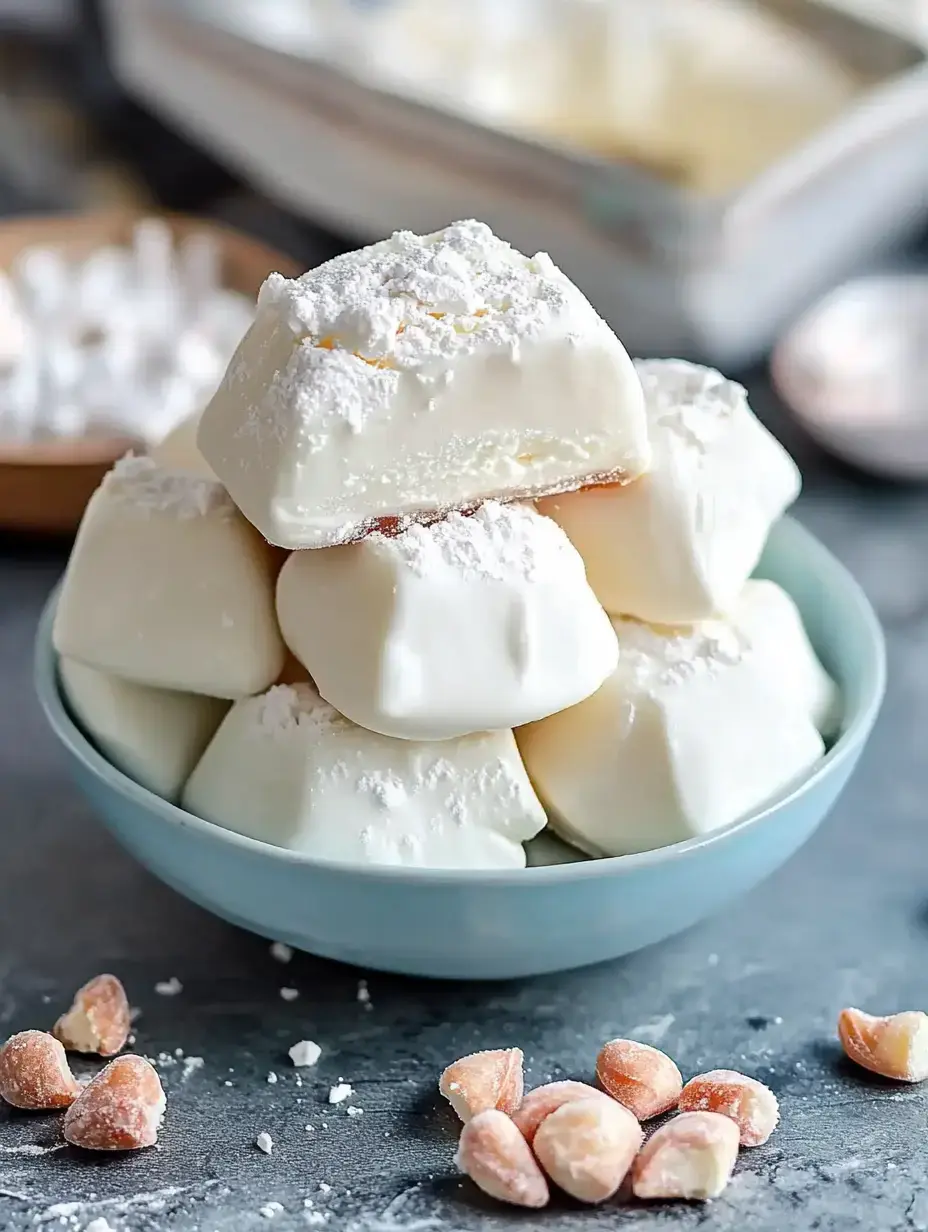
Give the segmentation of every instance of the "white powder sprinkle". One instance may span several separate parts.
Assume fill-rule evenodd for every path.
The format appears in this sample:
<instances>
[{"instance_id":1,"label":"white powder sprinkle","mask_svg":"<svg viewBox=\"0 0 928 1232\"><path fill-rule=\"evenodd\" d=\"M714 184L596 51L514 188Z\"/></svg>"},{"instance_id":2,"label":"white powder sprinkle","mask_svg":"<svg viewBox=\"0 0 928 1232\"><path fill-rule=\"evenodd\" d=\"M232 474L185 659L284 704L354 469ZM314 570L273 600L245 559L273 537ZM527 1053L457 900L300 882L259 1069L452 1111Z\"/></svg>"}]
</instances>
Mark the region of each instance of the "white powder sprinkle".
<instances>
[{"instance_id":1,"label":"white powder sprinkle","mask_svg":"<svg viewBox=\"0 0 928 1232\"><path fill-rule=\"evenodd\" d=\"M332 1186L325 1182L320 1182L318 1188L320 1193L326 1195L332 1192Z\"/></svg>"},{"instance_id":2,"label":"white powder sprinkle","mask_svg":"<svg viewBox=\"0 0 928 1232\"><path fill-rule=\"evenodd\" d=\"M407 801L408 795L405 785L395 776L389 773L368 773L358 778L356 785L357 791L372 794L379 806L384 809L391 809L400 807Z\"/></svg>"},{"instance_id":3,"label":"white powder sprinkle","mask_svg":"<svg viewBox=\"0 0 928 1232\"><path fill-rule=\"evenodd\" d=\"M340 1082L331 1087L328 1096L328 1102L332 1105L336 1105L347 1099L353 1094L353 1090L349 1083Z\"/></svg>"},{"instance_id":4,"label":"white powder sprinkle","mask_svg":"<svg viewBox=\"0 0 928 1232\"><path fill-rule=\"evenodd\" d=\"M266 1080L268 1084L278 1084L278 1075L273 1070L267 1074L267 1078Z\"/></svg>"},{"instance_id":5,"label":"white powder sprinkle","mask_svg":"<svg viewBox=\"0 0 928 1232\"><path fill-rule=\"evenodd\" d=\"M346 1112L349 1117L357 1117L363 1115L363 1108L355 1105L351 1105L346 1108Z\"/></svg>"},{"instance_id":6,"label":"white powder sprinkle","mask_svg":"<svg viewBox=\"0 0 928 1232\"><path fill-rule=\"evenodd\" d=\"M256 1147L265 1154L270 1155L273 1149L273 1141L269 1133L262 1131L257 1136L255 1142Z\"/></svg>"},{"instance_id":7,"label":"white powder sprinkle","mask_svg":"<svg viewBox=\"0 0 928 1232\"><path fill-rule=\"evenodd\" d=\"M293 1045L289 1050L289 1055L295 1067L307 1067L316 1065L321 1055L322 1050L320 1046L313 1041L303 1040Z\"/></svg>"},{"instance_id":8,"label":"white powder sprinkle","mask_svg":"<svg viewBox=\"0 0 928 1232\"><path fill-rule=\"evenodd\" d=\"M699 453L703 453L727 426L732 417L747 410L747 394L743 386L726 378L716 370L677 359L661 360L635 360L635 366L644 388L646 411L653 425L669 429L683 444Z\"/></svg>"},{"instance_id":9,"label":"white powder sprinkle","mask_svg":"<svg viewBox=\"0 0 928 1232\"><path fill-rule=\"evenodd\" d=\"M415 524L393 538L373 533L364 542L367 549L385 557L420 577L452 574L464 581L499 581L515 579L532 582L557 581L583 576L584 568L580 557L561 528L527 504L486 501L471 516L455 512L428 526Z\"/></svg>"},{"instance_id":10,"label":"white powder sprinkle","mask_svg":"<svg viewBox=\"0 0 928 1232\"><path fill-rule=\"evenodd\" d=\"M695 677L724 670L739 663L751 649L746 637L728 622L706 620L695 626L662 627L643 624L631 618L619 617L612 620L620 645L619 671L631 677L637 690L646 693L681 684Z\"/></svg>"},{"instance_id":11,"label":"white powder sprinkle","mask_svg":"<svg viewBox=\"0 0 928 1232\"><path fill-rule=\"evenodd\" d=\"M84 1232L114 1232L114 1230L104 1217L98 1217L89 1223L84 1230Z\"/></svg>"},{"instance_id":12,"label":"white powder sprinkle","mask_svg":"<svg viewBox=\"0 0 928 1232\"><path fill-rule=\"evenodd\" d=\"M21 1145L7 1146L0 1145L0 1154L31 1156L40 1156L62 1150L65 1144L54 1144L47 1146L36 1144L19 1144Z\"/></svg>"},{"instance_id":13,"label":"white powder sprinkle","mask_svg":"<svg viewBox=\"0 0 928 1232\"><path fill-rule=\"evenodd\" d=\"M234 505L222 485L214 480L168 470L157 465L151 458L130 455L118 461L106 477L102 486L107 495L131 504L134 508L147 514L165 513L181 519L187 519L219 512L231 516L234 512Z\"/></svg>"},{"instance_id":14,"label":"white powder sprinkle","mask_svg":"<svg viewBox=\"0 0 928 1232\"><path fill-rule=\"evenodd\" d=\"M331 1217L330 1212L310 1211L305 1211L303 1217L304 1221L308 1226L315 1227L323 1226Z\"/></svg>"},{"instance_id":15,"label":"white powder sprinkle","mask_svg":"<svg viewBox=\"0 0 928 1232\"><path fill-rule=\"evenodd\" d=\"M181 1081L185 1082L191 1077L193 1073L203 1068L205 1063L203 1057L197 1056L189 1056L184 1059L182 1068Z\"/></svg>"},{"instance_id":16,"label":"white powder sprinkle","mask_svg":"<svg viewBox=\"0 0 928 1232\"><path fill-rule=\"evenodd\" d=\"M321 698L314 688L308 683L300 682L293 685L276 685L256 699L255 734L274 737L291 731L298 726L312 728L352 728L352 724Z\"/></svg>"},{"instance_id":17,"label":"white powder sprinkle","mask_svg":"<svg viewBox=\"0 0 928 1232\"><path fill-rule=\"evenodd\" d=\"M179 994L183 991L183 984L176 976L172 976L169 980L156 983L155 987L155 991L158 995L165 996L175 996Z\"/></svg>"},{"instance_id":18,"label":"white powder sprinkle","mask_svg":"<svg viewBox=\"0 0 928 1232\"><path fill-rule=\"evenodd\" d=\"M280 963L287 964L292 960L294 951L289 945L279 941L275 941L270 948L270 952L273 958Z\"/></svg>"},{"instance_id":19,"label":"white powder sprinkle","mask_svg":"<svg viewBox=\"0 0 928 1232\"><path fill-rule=\"evenodd\" d=\"M259 1214L266 1219L273 1219L279 1214L283 1212L284 1208L281 1203L275 1201L267 1204L260 1208Z\"/></svg>"},{"instance_id":20,"label":"white powder sprinkle","mask_svg":"<svg viewBox=\"0 0 928 1232\"><path fill-rule=\"evenodd\" d=\"M279 991L280 998L287 1002L291 1002L295 1000L299 997L299 990L293 987L281 987Z\"/></svg>"},{"instance_id":21,"label":"white powder sprinkle","mask_svg":"<svg viewBox=\"0 0 928 1232\"><path fill-rule=\"evenodd\" d=\"M361 978L358 982L356 996L357 1001L365 1005L370 1005L371 1001L371 997L367 981Z\"/></svg>"}]
</instances>

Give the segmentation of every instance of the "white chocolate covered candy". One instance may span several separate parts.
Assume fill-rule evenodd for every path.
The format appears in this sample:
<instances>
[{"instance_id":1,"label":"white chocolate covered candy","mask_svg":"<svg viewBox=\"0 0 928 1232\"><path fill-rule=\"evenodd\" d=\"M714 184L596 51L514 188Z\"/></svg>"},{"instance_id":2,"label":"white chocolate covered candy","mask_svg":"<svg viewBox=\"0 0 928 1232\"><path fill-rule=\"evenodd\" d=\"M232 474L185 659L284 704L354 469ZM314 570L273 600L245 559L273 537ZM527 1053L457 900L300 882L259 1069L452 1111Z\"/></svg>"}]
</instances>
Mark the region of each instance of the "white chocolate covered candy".
<instances>
[{"instance_id":1,"label":"white chocolate covered candy","mask_svg":"<svg viewBox=\"0 0 928 1232\"><path fill-rule=\"evenodd\" d=\"M824 736L834 736L841 724L841 704L838 688L818 659L805 630L800 613L791 597L777 584L768 580L751 580L746 585L733 608L729 617L756 655L758 669L765 673L772 688L781 692L787 700L795 702Z\"/></svg>"},{"instance_id":2,"label":"white chocolate covered candy","mask_svg":"<svg viewBox=\"0 0 928 1232\"><path fill-rule=\"evenodd\" d=\"M229 702L192 694L151 688L112 676L63 656L58 664L62 687L72 713L101 753L118 769L144 787L167 800L174 801L229 708Z\"/></svg>"},{"instance_id":3,"label":"white chocolate covered candy","mask_svg":"<svg viewBox=\"0 0 928 1232\"><path fill-rule=\"evenodd\" d=\"M160 466L170 470L180 471L206 478L215 479L213 473L197 447L196 440L200 417L198 413L181 421L156 445L150 450L150 456Z\"/></svg>"},{"instance_id":4,"label":"white chocolate covered candy","mask_svg":"<svg viewBox=\"0 0 928 1232\"><path fill-rule=\"evenodd\" d=\"M448 510L472 507L488 498L530 496L575 488L586 482L634 478L647 468L650 452L640 381L622 345L578 289L542 254L527 258L493 235L487 226L471 220L421 238L407 232L328 262L295 281L271 274L259 296L256 319L201 420L197 444L244 514L270 542L289 548L328 546L356 539L386 518L432 519Z\"/></svg>"},{"instance_id":5,"label":"white chocolate covered candy","mask_svg":"<svg viewBox=\"0 0 928 1232\"><path fill-rule=\"evenodd\" d=\"M526 864L522 843L542 830L546 819L521 762L511 731L485 733L452 741L423 743L390 739L360 728L323 701L310 684L278 685L261 696L235 703L187 784L183 797L185 809L238 833L326 860L355 865L391 865L466 869L519 868Z\"/></svg>"},{"instance_id":6,"label":"white chocolate covered candy","mask_svg":"<svg viewBox=\"0 0 928 1232\"><path fill-rule=\"evenodd\" d=\"M563 527L584 559L591 586L608 612L663 624L688 623L728 612L757 564L772 525L799 494L801 479L793 460L750 410L744 389L713 370L678 360L647 360L635 362L645 393L652 458L651 470L634 484L593 488L544 499L537 507Z\"/></svg>"},{"instance_id":7,"label":"white chocolate covered candy","mask_svg":"<svg viewBox=\"0 0 928 1232\"><path fill-rule=\"evenodd\" d=\"M455 512L433 526L414 525L394 538L376 534L359 542L321 551L295 551L283 566L277 585L277 612L284 639L327 701L357 723L381 734L413 740L442 740L480 731L510 728L569 707L597 690L618 662L618 645L611 623L587 584L582 561L561 529L526 505L487 503L469 517Z\"/></svg>"},{"instance_id":8,"label":"white chocolate covered candy","mask_svg":"<svg viewBox=\"0 0 928 1232\"><path fill-rule=\"evenodd\" d=\"M149 458L129 458L117 463L90 500L81 523L61 589L53 632L54 646L60 654L140 684L231 699L257 693L275 681L285 662L285 649L277 627L273 593L279 558L235 509L223 488L217 482L161 469Z\"/></svg>"},{"instance_id":9,"label":"white chocolate covered candy","mask_svg":"<svg viewBox=\"0 0 928 1232\"><path fill-rule=\"evenodd\" d=\"M577 706L519 730L517 737L525 765L555 827L568 841L594 855L618 855L657 848L717 829L762 806L809 770L824 753L824 744L801 702L770 686L769 668L762 667L746 639L732 624L714 620L692 628L660 629L617 618L620 653L619 668L597 693Z\"/></svg>"}]
</instances>

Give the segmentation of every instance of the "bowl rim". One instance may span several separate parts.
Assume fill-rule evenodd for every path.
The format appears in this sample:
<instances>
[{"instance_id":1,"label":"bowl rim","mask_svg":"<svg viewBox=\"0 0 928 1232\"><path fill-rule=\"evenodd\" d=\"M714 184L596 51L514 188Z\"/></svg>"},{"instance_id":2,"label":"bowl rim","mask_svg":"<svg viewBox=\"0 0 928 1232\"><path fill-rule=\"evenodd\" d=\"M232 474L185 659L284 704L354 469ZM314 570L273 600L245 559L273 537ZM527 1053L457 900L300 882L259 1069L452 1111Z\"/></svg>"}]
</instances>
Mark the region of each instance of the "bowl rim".
<instances>
[{"instance_id":1,"label":"bowl rim","mask_svg":"<svg viewBox=\"0 0 928 1232\"><path fill-rule=\"evenodd\" d=\"M286 864L302 866L343 878L431 885L489 885L508 888L583 880L600 876L631 874L640 869L683 859L696 852L727 841L802 799L858 750L868 736L879 712L886 686L886 650L883 630L868 598L846 567L810 532L793 517L783 517L771 533L784 536L846 602L848 619L863 630L868 655L860 667L860 699L847 725L813 770L758 810L720 828L669 845L639 853L514 869L438 869L381 865L352 865L326 860L246 836L199 817L162 798L125 775L97 751L70 716L62 696L57 670L58 656L52 645L52 630L61 582L49 594L39 621L34 648L34 681L39 703L56 737L92 777L100 780L127 801L175 827L194 829L213 841Z\"/></svg>"}]
</instances>

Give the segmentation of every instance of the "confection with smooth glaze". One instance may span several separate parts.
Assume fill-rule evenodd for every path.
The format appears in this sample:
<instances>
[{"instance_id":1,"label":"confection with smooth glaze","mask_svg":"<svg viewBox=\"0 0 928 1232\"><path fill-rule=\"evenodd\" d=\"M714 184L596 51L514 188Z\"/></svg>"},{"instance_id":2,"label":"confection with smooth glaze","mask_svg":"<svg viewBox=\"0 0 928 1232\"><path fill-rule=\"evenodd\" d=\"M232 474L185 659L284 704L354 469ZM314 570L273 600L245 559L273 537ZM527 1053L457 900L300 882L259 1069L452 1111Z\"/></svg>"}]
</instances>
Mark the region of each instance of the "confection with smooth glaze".
<instances>
[{"instance_id":1,"label":"confection with smooth glaze","mask_svg":"<svg viewBox=\"0 0 928 1232\"><path fill-rule=\"evenodd\" d=\"M561 525L584 559L590 583L607 612L662 624L689 623L728 612L756 566L772 526L799 494L801 479L794 461L751 411L743 387L708 368L678 360L635 361L644 390L652 457L650 471L632 484L596 487L539 500L538 509Z\"/></svg>"},{"instance_id":2,"label":"confection with smooth glaze","mask_svg":"<svg viewBox=\"0 0 928 1232\"><path fill-rule=\"evenodd\" d=\"M277 685L265 694L235 703L184 788L183 805L187 810L238 833L317 858L350 865L390 865L452 869L500 869L525 867L523 843L544 828L545 816L524 769L511 731L479 734L449 741L420 743L381 736L357 726L328 705L309 684Z\"/></svg>"},{"instance_id":3,"label":"confection with smooth glaze","mask_svg":"<svg viewBox=\"0 0 928 1232\"><path fill-rule=\"evenodd\" d=\"M356 543L319 551L297 551L286 560L277 583L277 612L284 639L329 703L360 725L382 734L413 740L443 740L479 731L512 728L571 706L593 693L617 666L618 644L609 619L587 584L582 561L561 529L526 505L487 503L470 517L455 513L429 527L414 525L394 538L376 533Z\"/></svg>"},{"instance_id":4,"label":"confection with smooth glaze","mask_svg":"<svg viewBox=\"0 0 928 1232\"><path fill-rule=\"evenodd\" d=\"M256 318L201 420L197 446L238 506L270 542L290 549L335 546L403 520L432 520L453 509L473 508L488 498L513 499L575 488L584 483L632 479L645 470L651 457L640 381L622 344L586 299L544 253L527 258L493 235L487 225L469 220L422 237L405 231L357 252L343 254L294 280L271 274L259 295Z\"/></svg>"},{"instance_id":5,"label":"confection with smooth glaze","mask_svg":"<svg viewBox=\"0 0 928 1232\"><path fill-rule=\"evenodd\" d=\"M259 692L276 680L285 662L285 649L277 627L273 591L280 559L238 512L218 482L161 469L152 459L128 457L117 463L91 498L82 520L62 584L53 631L55 650L91 667L144 685L231 699Z\"/></svg>"},{"instance_id":6,"label":"confection with smooth glaze","mask_svg":"<svg viewBox=\"0 0 928 1232\"><path fill-rule=\"evenodd\" d=\"M113 765L142 786L167 800L175 800L229 707L228 702L199 695L152 688L115 677L63 656L58 663L61 685L72 713L98 749Z\"/></svg>"}]
</instances>

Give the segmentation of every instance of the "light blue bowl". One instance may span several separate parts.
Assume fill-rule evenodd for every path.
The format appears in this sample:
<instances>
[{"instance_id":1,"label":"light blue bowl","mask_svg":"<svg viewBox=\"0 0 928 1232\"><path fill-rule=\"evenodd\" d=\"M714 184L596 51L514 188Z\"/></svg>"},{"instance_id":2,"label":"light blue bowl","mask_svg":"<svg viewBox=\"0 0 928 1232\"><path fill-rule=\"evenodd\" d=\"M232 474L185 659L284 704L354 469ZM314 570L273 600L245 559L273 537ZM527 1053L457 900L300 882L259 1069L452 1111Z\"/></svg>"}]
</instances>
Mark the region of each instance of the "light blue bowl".
<instances>
[{"instance_id":1,"label":"light blue bowl","mask_svg":"<svg viewBox=\"0 0 928 1232\"><path fill-rule=\"evenodd\" d=\"M59 692L51 635L55 598L50 599L39 628L36 652L36 690L49 722L67 752L76 781L117 839L148 869L186 897L235 924L316 954L375 969L444 978L511 978L578 967L627 954L683 930L755 886L794 853L816 829L848 781L876 719L885 687L885 649L878 621L861 589L826 549L796 522L786 518L774 531L758 574L779 582L796 599L817 652L842 688L845 718L841 737L802 783L762 811L708 835L638 855L506 872L459 872L336 866L242 837L166 803L109 765L71 720Z\"/></svg>"}]
</instances>

